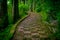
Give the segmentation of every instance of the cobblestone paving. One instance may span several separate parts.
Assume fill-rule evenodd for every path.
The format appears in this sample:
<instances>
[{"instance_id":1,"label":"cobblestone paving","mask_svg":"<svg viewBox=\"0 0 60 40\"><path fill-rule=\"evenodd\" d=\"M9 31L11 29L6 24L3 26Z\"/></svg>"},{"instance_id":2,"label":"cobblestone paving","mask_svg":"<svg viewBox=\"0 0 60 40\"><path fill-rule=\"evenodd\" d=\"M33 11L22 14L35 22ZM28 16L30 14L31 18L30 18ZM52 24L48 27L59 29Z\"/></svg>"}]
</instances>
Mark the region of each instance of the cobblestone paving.
<instances>
[{"instance_id":1,"label":"cobblestone paving","mask_svg":"<svg viewBox=\"0 0 60 40\"><path fill-rule=\"evenodd\" d=\"M25 19L17 26L16 31L14 35L12 40L46 40L48 36L49 32L49 30L46 26L46 24L45 26L43 22L42 24L41 16L37 13L38 14L34 13L31 13L30 16Z\"/></svg>"}]
</instances>

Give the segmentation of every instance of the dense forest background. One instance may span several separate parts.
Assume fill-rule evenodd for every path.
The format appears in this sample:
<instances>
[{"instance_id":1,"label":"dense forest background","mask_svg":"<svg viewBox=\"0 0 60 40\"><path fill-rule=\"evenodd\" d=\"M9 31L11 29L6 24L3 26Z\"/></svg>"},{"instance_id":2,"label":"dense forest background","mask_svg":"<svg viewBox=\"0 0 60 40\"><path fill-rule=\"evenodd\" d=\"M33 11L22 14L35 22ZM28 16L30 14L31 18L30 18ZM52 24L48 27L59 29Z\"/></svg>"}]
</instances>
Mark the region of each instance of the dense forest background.
<instances>
[{"instance_id":1,"label":"dense forest background","mask_svg":"<svg viewBox=\"0 0 60 40\"><path fill-rule=\"evenodd\" d=\"M12 27L17 25L13 25L17 23L18 20L19 22L19 18L21 20L23 18L27 15L29 15L28 11L29 12L34 12L38 13L42 16L42 20L48 22L50 25L51 23L55 25L53 26L55 26L57 30L52 36L53 37L58 38L56 39L60 39L60 0L0 0L0 40L8 40L13 36L13 33L10 33L10 32L12 29L15 30L15 27ZM56 26L56 24L57 24L57 25ZM3 39L3 38L4 38L5 39Z\"/></svg>"}]
</instances>

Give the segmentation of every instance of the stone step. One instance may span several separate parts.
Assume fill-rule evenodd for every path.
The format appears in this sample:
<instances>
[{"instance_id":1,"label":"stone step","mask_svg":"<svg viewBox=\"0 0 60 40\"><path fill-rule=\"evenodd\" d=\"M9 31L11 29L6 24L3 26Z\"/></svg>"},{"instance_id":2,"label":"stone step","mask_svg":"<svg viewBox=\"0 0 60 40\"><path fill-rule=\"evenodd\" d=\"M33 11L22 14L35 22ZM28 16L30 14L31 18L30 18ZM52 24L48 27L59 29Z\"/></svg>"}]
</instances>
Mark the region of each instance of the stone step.
<instances>
[{"instance_id":1,"label":"stone step","mask_svg":"<svg viewBox=\"0 0 60 40\"><path fill-rule=\"evenodd\" d=\"M18 30L19 32L23 32L25 30L23 28L19 28Z\"/></svg>"},{"instance_id":2,"label":"stone step","mask_svg":"<svg viewBox=\"0 0 60 40\"><path fill-rule=\"evenodd\" d=\"M32 38L39 38L40 37L38 33L33 33L31 34Z\"/></svg>"},{"instance_id":3,"label":"stone step","mask_svg":"<svg viewBox=\"0 0 60 40\"><path fill-rule=\"evenodd\" d=\"M45 31L38 31L38 33L46 34L45 33L47 32Z\"/></svg>"},{"instance_id":4,"label":"stone step","mask_svg":"<svg viewBox=\"0 0 60 40\"><path fill-rule=\"evenodd\" d=\"M31 29L29 28L24 28L25 31L29 31Z\"/></svg>"},{"instance_id":5,"label":"stone step","mask_svg":"<svg viewBox=\"0 0 60 40\"><path fill-rule=\"evenodd\" d=\"M46 35L40 35L40 38L48 38L48 36Z\"/></svg>"},{"instance_id":6,"label":"stone step","mask_svg":"<svg viewBox=\"0 0 60 40\"><path fill-rule=\"evenodd\" d=\"M31 36L30 38L24 37L23 40L32 40Z\"/></svg>"},{"instance_id":7,"label":"stone step","mask_svg":"<svg viewBox=\"0 0 60 40\"><path fill-rule=\"evenodd\" d=\"M29 38L31 38L31 32L29 31L24 31L24 37Z\"/></svg>"},{"instance_id":8,"label":"stone step","mask_svg":"<svg viewBox=\"0 0 60 40\"><path fill-rule=\"evenodd\" d=\"M20 25L19 29L23 29L25 27L21 26Z\"/></svg>"},{"instance_id":9,"label":"stone step","mask_svg":"<svg viewBox=\"0 0 60 40\"><path fill-rule=\"evenodd\" d=\"M29 31L24 31L24 34L28 35L26 34L31 34L31 32Z\"/></svg>"},{"instance_id":10,"label":"stone step","mask_svg":"<svg viewBox=\"0 0 60 40\"><path fill-rule=\"evenodd\" d=\"M25 38L31 38L31 35L24 35Z\"/></svg>"}]
</instances>

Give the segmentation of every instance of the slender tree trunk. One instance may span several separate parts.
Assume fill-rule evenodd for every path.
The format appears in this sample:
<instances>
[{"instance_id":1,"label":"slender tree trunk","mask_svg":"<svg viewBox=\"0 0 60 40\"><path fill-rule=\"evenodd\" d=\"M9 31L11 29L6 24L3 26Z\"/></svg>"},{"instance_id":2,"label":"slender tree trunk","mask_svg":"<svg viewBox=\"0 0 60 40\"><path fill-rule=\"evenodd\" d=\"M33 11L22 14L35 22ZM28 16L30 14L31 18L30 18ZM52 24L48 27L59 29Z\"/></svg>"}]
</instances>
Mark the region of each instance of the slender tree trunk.
<instances>
[{"instance_id":1,"label":"slender tree trunk","mask_svg":"<svg viewBox=\"0 0 60 40\"><path fill-rule=\"evenodd\" d=\"M28 0L29 10L30 11L31 11L30 6L31 8L31 4L30 0Z\"/></svg>"},{"instance_id":2,"label":"slender tree trunk","mask_svg":"<svg viewBox=\"0 0 60 40\"><path fill-rule=\"evenodd\" d=\"M22 1L25 5L25 0L23 0Z\"/></svg>"},{"instance_id":3,"label":"slender tree trunk","mask_svg":"<svg viewBox=\"0 0 60 40\"><path fill-rule=\"evenodd\" d=\"M18 20L19 16L18 5L18 0L14 0L14 23Z\"/></svg>"},{"instance_id":4,"label":"slender tree trunk","mask_svg":"<svg viewBox=\"0 0 60 40\"><path fill-rule=\"evenodd\" d=\"M33 0L31 0L31 12L33 12Z\"/></svg>"},{"instance_id":5,"label":"slender tree trunk","mask_svg":"<svg viewBox=\"0 0 60 40\"><path fill-rule=\"evenodd\" d=\"M22 3L22 0L19 1Z\"/></svg>"},{"instance_id":6,"label":"slender tree trunk","mask_svg":"<svg viewBox=\"0 0 60 40\"><path fill-rule=\"evenodd\" d=\"M34 0L33 1L33 11L34 13L35 2Z\"/></svg>"},{"instance_id":7,"label":"slender tree trunk","mask_svg":"<svg viewBox=\"0 0 60 40\"><path fill-rule=\"evenodd\" d=\"M3 15L3 11L2 4L2 0L0 3L0 19Z\"/></svg>"},{"instance_id":8,"label":"slender tree trunk","mask_svg":"<svg viewBox=\"0 0 60 40\"><path fill-rule=\"evenodd\" d=\"M2 8L2 12L5 19L4 22L4 27L5 25L4 29L7 25L8 27L8 19L7 8L7 0L3 0L2 5L1 3Z\"/></svg>"},{"instance_id":9,"label":"slender tree trunk","mask_svg":"<svg viewBox=\"0 0 60 40\"><path fill-rule=\"evenodd\" d=\"M11 0L7 0L7 5L8 17L9 24L13 24L13 9L12 11L13 7L13 1ZM8 3L9 2L11 3Z\"/></svg>"}]
</instances>

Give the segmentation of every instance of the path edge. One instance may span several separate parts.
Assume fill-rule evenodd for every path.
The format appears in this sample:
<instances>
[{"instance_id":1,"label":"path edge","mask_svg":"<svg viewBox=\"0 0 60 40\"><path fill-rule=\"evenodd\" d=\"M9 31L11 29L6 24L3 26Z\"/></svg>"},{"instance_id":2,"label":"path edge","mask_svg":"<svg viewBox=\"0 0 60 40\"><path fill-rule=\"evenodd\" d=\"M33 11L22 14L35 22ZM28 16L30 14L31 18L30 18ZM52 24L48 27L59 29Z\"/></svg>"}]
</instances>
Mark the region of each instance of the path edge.
<instances>
[{"instance_id":1,"label":"path edge","mask_svg":"<svg viewBox=\"0 0 60 40\"><path fill-rule=\"evenodd\" d=\"M30 15L27 15L25 16L21 19L18 20L12 27L10 31L11 36L9 40L13 40L12 39L16 31L16 29L19 24L20 23L26 18Z\"/></svg>"}]
</instances>

